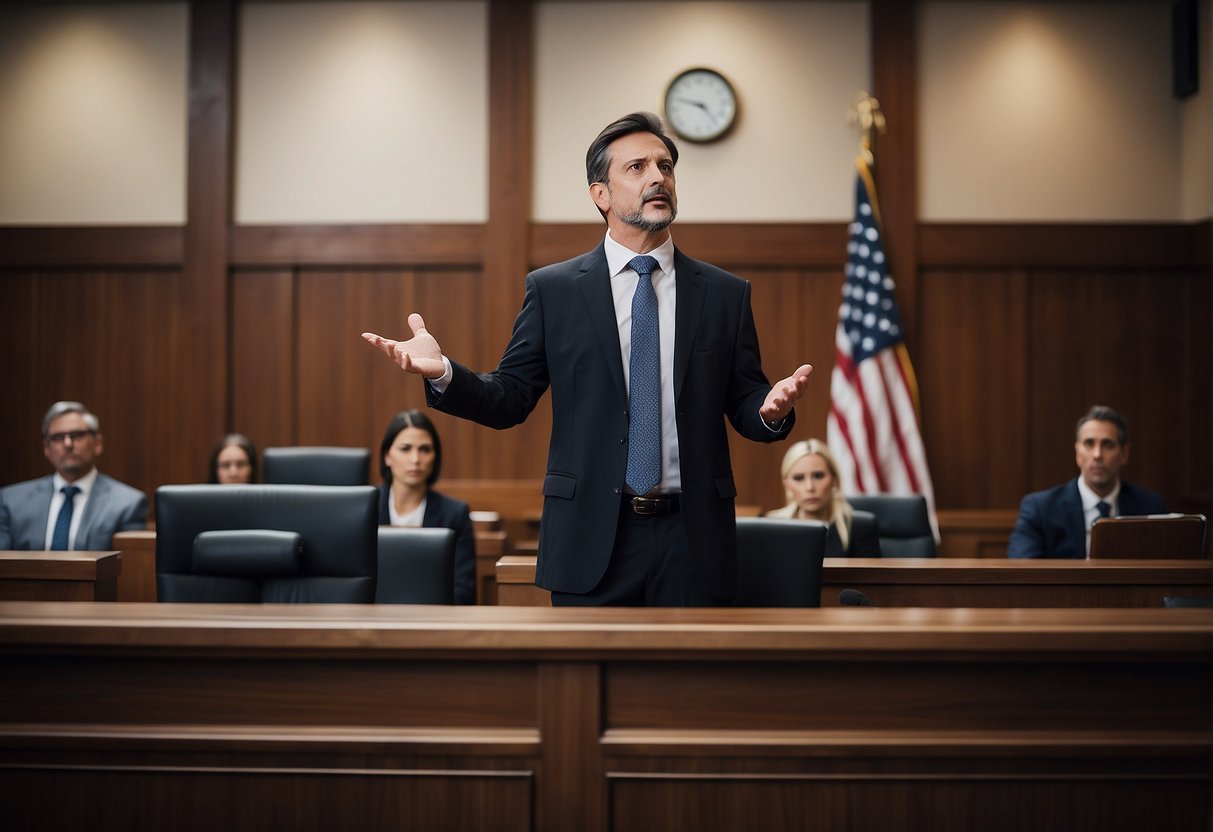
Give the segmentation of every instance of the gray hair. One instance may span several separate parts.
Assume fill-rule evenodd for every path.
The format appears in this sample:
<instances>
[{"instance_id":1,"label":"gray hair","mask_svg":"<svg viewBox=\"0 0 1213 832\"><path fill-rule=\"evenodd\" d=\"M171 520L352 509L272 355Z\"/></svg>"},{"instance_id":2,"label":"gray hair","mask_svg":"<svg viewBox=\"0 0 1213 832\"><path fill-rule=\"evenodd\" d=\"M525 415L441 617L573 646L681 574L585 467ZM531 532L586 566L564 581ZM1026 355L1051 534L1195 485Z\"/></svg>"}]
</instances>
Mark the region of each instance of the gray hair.
<instances>
[{"instance_id":1,"label":"gray hair","mask_svg":"<svg viewBox=\"0 0 1213 832\"><path fill-rule=\"evenodd\" d=\"M58 401L49 408L44 417L42 424L42 434L45 438L48 434L51 423L60 416L69 413L80 413L90 431L99 432L99 420L86 406L79 402L73 401Z\"/></svg>"}]
</instances>

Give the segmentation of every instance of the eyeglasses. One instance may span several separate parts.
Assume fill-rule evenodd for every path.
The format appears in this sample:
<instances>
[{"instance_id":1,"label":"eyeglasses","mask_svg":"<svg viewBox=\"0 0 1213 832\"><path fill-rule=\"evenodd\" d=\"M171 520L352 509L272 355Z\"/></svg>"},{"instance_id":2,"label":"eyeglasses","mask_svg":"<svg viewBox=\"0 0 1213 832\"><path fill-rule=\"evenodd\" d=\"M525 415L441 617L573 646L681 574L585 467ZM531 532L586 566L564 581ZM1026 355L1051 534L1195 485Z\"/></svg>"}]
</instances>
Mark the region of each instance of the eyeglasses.
<instances>
[{"instance_id":1,"label":"eyeglasses","mask_svg":"<svg viewBox=\"0 0 1213 832\"><path fill-rule=\"evenodd\" d=\"M242 459L238 460L222 461L217 463L217 468L222 470L231 469L242 469L251 467L250 462L246 460Z\"/></svg>"},{"instance_id":2,"label":"eyeglasses","mask_svg":"<svg viewBox=\"0 0 1213 832\"><path fill-rule=\"evenodd\" d=\"M63 445L68 438L75 444L80 442L87 438L95 435L95 431L89 430L75 430L73 431L63 432L50 434L46 436L46 440L51 444L58 445Z\"/></svg>"}]
</instances>

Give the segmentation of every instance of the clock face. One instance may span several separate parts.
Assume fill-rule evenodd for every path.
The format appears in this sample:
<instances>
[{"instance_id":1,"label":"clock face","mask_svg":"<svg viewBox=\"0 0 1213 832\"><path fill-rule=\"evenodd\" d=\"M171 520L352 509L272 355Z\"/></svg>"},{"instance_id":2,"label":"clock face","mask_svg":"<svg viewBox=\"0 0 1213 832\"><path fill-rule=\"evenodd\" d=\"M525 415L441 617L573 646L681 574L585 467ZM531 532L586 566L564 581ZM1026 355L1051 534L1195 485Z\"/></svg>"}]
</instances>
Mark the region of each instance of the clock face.
<instances>
[{"instance_id":1,"label":"clock face","mask_svg":"<svg viewBox=\"0 0 1213 832\"><path fill-rule=\"evenodd\" d=\"M731 84L719 72L704 68L693 68L682 72L672 80L667 89L664 103L666 116L673 130L682 138L697 142L708 142L720 138L734 125L737 113L737 99Z\"/></svg>"}]
</instances>

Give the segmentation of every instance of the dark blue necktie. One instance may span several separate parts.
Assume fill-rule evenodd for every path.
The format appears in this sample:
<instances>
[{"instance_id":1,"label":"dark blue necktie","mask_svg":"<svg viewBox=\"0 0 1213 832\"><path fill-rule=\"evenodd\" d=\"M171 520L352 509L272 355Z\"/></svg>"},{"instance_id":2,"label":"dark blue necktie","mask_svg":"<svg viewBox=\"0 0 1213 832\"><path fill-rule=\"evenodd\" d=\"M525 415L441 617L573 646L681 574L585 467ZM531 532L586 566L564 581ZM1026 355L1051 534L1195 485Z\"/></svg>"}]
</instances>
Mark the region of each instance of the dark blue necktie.
<instances>
[{"instance_id":1,"label":"dark blue necktie","mask_svg":"<svg viewBox=\"0 0 1213 832\"><path fill-rule=\"evenodd\" d=\"M1109 503L1102 501L1097 502L1096 507L1099 513L1099 519L1110 517L1110 511L1111 507Z\"/></svg>"},{"instance_id":2,"label":"dark blue necktie","mask_svg":"<svg viewBox=\"0 0 1213 832\"><path fill-rule=\"evenodd\" d=\"M632 259L628 264L639 276L632 302L631 345L629 369L629 423L626 483L636 494L643 495L657 486L661 478L662 437L659 322L656 295L650 275L657 264L657 259L643 254Z\"/></svg>"},{"instance_id":3,"label":"dark blue necktie","mask_svg":"<svg viewBox=\"0 0 1213 832\"><path fill-rule=\"evenodd\" d=\"M67 550L69 546L69 538L74 509L74 497L82 489L73 485L66 485L61 490L65 497L63 504L58 514L52 535L51 550Z\"/></svg>"}]
</instances>

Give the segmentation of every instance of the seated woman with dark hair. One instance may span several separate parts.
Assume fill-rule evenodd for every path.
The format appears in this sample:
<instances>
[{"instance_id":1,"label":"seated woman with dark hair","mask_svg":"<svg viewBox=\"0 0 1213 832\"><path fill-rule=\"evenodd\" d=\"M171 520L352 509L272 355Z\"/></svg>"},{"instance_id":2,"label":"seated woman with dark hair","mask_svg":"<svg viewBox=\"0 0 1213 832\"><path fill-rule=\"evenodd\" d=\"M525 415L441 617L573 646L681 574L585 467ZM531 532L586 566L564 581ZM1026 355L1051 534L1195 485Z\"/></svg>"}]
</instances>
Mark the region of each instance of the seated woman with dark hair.
<instances>
[{"instance_id":1,"label":"seated woman with dark hair","mask_svg":"<svg viewBox=\"0 0 1213 832\"><path fill-rule=\"evenodd\" d=\"M787 503L783 508L768 512L766 516L775 518L817 520L829 525L825 546L825 556L879 557L881 553L876 517L869 512L855 512L842 493L837 465L825 444L816 438L793 443L785 454L781 468Z\"/></svg>"},{"instance_id":2,"label":"seated woman with dark hair","mask_svg":"<svg viewBox=\"0 0 1213 832\"><path fill-rule=\"evenodd\" d=\"M257 454L254 444L245 436L238 433L232 433L225 436L214 448L210 457L208 483L215 484L245 484L257 482L258 468Z\"/></svg>"},{"instance_id":3,"label":"seated woman with dark hair","mask_svg":"<svg viewBox=\"0 0 1213 832\"><path fill-rule=\"evenodd\" d=\"M442 460L441 444L434 425L426 415L416 409L399 412L388 425L381 444L380 467L383 483L379 487L379 521L381 525L450 528L456 531L454 574L454 603L459 604L476 604L474 533L468 505L431 489L439 477Z\"/></svg>"}]
</instances>

